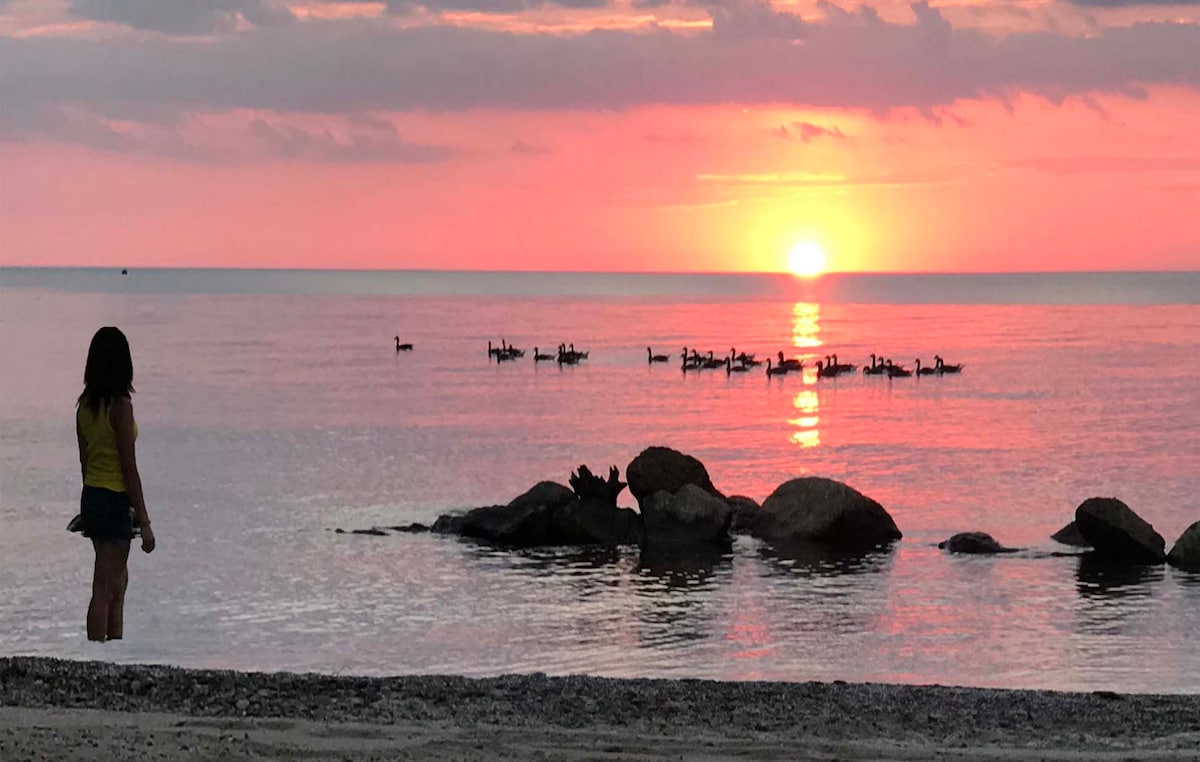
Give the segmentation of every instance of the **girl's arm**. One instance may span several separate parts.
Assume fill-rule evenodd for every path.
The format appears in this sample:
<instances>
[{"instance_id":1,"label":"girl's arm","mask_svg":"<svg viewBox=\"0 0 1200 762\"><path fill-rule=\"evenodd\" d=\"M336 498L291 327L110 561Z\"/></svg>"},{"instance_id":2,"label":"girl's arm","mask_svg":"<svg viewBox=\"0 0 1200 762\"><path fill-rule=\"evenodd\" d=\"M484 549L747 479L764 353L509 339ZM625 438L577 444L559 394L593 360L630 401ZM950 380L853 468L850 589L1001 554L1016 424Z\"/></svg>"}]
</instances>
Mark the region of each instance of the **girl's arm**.
<instances>
[{"instance_id":1,"label":"girl's arm","mask_svg":"<svg viewBox=\"0 0 1200 762\"><path fill-rule=\"evenodd\" d=\"M86 479L87 459L87 451L86 442L77 418L76 425L76 429L79 452L79 456L81 468L81 480Z\"/></svg>"},{"instance_id":2,"label":"girl's arm","mask_svg":"<svg viewBox=\"0 0 1200 762\"><path fill-rule=\"evenodd\" d=\"M114 431L118 456L126 489L140 525L142 534L142 549L148 553L154 551L155 541L150 520L145 506L141 482L136 463L133 409L131 401L127 398L115 398L110 406L109 417Z\"/></svg>"}]
</instances>

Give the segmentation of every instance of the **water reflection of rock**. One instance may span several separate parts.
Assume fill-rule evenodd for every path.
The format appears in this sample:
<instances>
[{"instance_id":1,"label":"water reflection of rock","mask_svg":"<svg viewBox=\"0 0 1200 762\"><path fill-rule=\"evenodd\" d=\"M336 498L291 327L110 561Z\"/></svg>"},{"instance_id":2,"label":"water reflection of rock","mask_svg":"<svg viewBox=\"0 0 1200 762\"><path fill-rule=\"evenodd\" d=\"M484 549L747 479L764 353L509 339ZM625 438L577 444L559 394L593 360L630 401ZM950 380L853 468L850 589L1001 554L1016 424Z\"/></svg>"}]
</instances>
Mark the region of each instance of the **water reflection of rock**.
<instances>
[{"instance_id":1,"label":"water reflection of rock","mask_svg":"<svg viewBox=\"0 0 1200 762\"><path fill-rule=\"evenodd\" d=\"M797 542L768 544L764 542L758 548L759 558L766 562L765 568L773 573L806 576L830 576L890 572L893 554L891 547L853 552L816 543Z\"/></svg>"},{"instance_id":2,"label":"water reflection of rock","mask_svg":"<svg viewBox=\"0 0 1200 762\"><path fill-rule=\"evenodd\" d=\"M1093 552L1080 554L1076 575L1078 593L1084 597L1104 597L1109 598L1146 597L1152 594L1149 584L1162 580L1166 574L1163 566L1113 562Z\"/></svg>"},{"instance_id":3,"label":"water reflection of rock","mask_svg":"<svg viewBox=\"0 0 1200 762\"><path fill-rule=\"evenodd\" d=\"M634 614L640 624L639 641L649 647L668 647L673 643L712 639L716 615L714 599L718 588L727 582L732 573L733 552L727 549L712 548L697 551L684 556L668 553L658 554L644 550L634 571L634 583L639 603Z\"/></svg>"},{"instance_id":4,"label":"water reflection of rock","mask_svg":"<svg viewBox=\"0 0 1200 762\"><path fill-rule=\"evenodd\" d=\"M1115 563L1093 552L1080 555L1076 572L1076 584L1079 597L1077 631L1089 635L1118 636L1134 636L1157 625L1146 616L1153 604L1152 598L1155 585L1164 579L1166 569L1162 566L1137 564Z\"/></svg>"}]
</instances>

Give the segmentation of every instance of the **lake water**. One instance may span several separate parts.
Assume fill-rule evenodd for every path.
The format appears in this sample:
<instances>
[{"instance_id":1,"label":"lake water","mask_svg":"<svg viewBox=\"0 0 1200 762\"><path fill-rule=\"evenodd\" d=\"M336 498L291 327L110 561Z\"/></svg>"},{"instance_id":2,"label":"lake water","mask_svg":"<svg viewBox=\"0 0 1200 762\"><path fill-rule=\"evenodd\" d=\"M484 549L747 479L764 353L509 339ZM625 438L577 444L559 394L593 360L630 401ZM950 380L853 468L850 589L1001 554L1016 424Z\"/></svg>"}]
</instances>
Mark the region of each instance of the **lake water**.
<instances>
[{"instance_id":1,"label":"lake water","mask_svg":"<svg viewBox=\"0 0 1200 762\"><path fill-rule=\"evenodd\" d=\"M877 681L1059 689L1200 693L1200 577L1162 566L1117 573L1050 553L1066 549L1049 540L1087 496L1120 496L1172 543L1200 514L1200 274L965 276L835 276L808 283L781 276L143 271L0 269L0 652L196 666L373 674L533 672L744 679ZM672 446L704 460L718 488L761 500L790 477L812 474L843 480L884 504L906 536L889 551L844 564L804 565L778 559L759 541L739 536L726 557L703 564L641 564L637 549L504 551L438 535L338 535L331 530L431 521L442 512L507 501L543 478L565 482L573 467L622 467L652 443ZM63 529L78 508L79 480L72 411L91 334L106 323L122 327L134 351L139 464L160 547L151 557L133 552L125 642L89 645L83 627L91 574L91 545ZM682 346L820 358L862 363L875 351L908 365L937 354L966 366L961 376L899 379L678 372ZM995 558L950 557L935 543L966 529L987 531L1023 553ZM592 352L587 363L562 369L530 359L564 341ZM503 339L531 351L519 363L490 363L485 344ZM673 355L668 365L648 366L645 347ZM393 352L395 334L417 345L412 353Z\"/></svg>"}]
</instances>

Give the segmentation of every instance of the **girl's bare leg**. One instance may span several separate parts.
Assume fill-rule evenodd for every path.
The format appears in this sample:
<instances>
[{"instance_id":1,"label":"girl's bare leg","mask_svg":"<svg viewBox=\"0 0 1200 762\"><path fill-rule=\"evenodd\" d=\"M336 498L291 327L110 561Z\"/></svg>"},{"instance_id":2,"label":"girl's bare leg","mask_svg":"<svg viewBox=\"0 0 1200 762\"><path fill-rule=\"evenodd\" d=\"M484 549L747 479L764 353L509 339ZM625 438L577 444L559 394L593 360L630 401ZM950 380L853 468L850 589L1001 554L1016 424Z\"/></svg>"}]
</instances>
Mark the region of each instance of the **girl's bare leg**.
<instances>
[{"instance_id":1,"label":"girl's bare leg","mask_svg":"<svg viewBox=\"0 0 1200 762\"><path fill-rule=\"evenodd\" d=\"M121 638L123 634L123 608L124 594L127 583L127 562L130 545L129 541L107 541L94 539L93 544L96 552L92 596L87 615L87 629L89 641L102 641Z\"/></svg>"}]
</instances>

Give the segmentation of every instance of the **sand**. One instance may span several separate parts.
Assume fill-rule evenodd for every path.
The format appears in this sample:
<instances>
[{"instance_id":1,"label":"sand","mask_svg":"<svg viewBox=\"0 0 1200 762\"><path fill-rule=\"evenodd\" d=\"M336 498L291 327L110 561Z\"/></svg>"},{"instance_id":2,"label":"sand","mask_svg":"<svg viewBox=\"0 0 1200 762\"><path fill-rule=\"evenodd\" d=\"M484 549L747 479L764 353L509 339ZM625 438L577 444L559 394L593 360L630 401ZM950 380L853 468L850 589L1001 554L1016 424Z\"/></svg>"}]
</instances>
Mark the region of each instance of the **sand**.
<instances>
[{"instance_id":1,"label":"sand","mask_svg":"<svg viewBox=\"0 0 1200 762\"><path fill-rule=\"evenodd\" d=\"M441 676L369 678L203 671L18 657L0 659L0 758L6 762L31 759L400 759L467 760L502 759L1007 760L1200 760L1200 696L1093 694L865 684L636 680L528 675L481 679Z\"/></svg>"}]
</instances>

